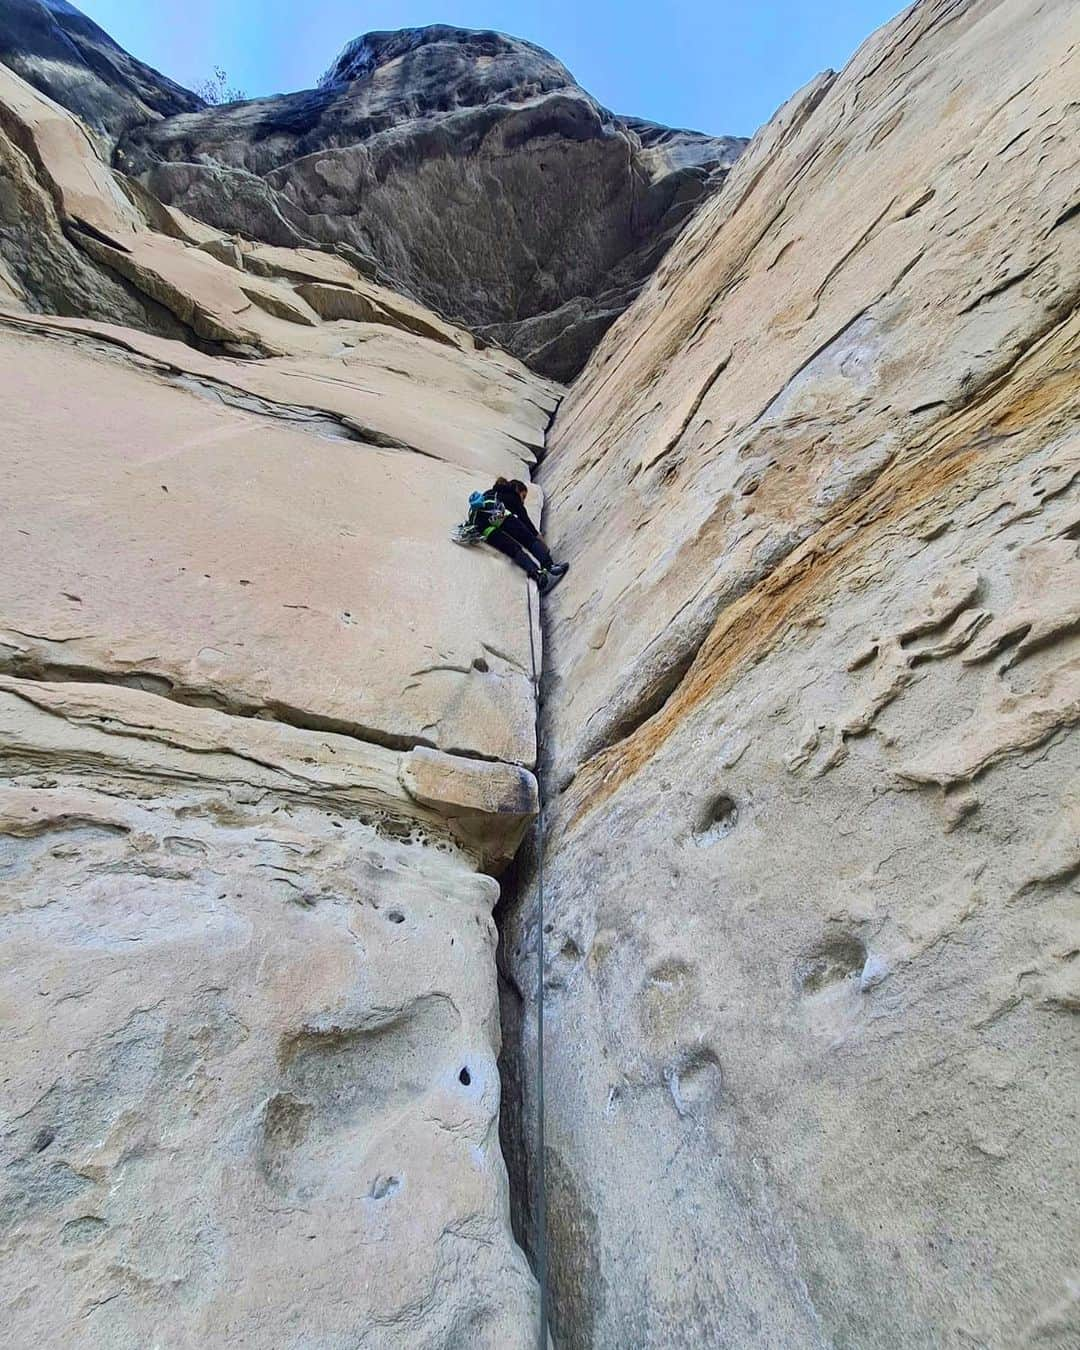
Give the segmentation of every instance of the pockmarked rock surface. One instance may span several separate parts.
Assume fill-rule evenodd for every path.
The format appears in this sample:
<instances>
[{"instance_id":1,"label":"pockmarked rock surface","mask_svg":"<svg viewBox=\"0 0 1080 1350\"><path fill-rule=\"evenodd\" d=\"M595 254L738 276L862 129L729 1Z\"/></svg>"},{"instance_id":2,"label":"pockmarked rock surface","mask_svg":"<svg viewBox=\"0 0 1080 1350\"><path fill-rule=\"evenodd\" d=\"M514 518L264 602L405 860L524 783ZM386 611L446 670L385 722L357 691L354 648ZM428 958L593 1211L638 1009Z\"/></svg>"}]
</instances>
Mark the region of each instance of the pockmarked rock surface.
<instances>
[{"instance_id":1,"label":"pockmarked rock surface","mask_svg":"<svg viewBox=\"0 0 1080 1350\"><path fill-rule=\"evenodd\" d=\"M5 683L0 695L6 783L0 791L0 904L5 966L4 1297L10 1344L111 1346L153 1344L167 1322L169 1343L179 1347L237 1344L528 1347L535 1295L529 1268L509 1237L505 1178L495 1125L499 1102L492 879L430 846L393 841L363 822L352 783L317 784L310 758L349 749L299 732L272 768L250 761L257 745L222 748L216 713L199 712L199 729L215 747L200 752L164 739L152 695L124 692L98 709L95 686Z\"/></svg>"},{"instance_id":2,"label":"pockmarked rock surface","mask_svg":"<svg viewBox=\"0 0 1080 1350\"><path fill-rule=\"evenodd\" d=\"M44 1347L242 1346L524 1349L537 1343L537 1286L510 1229L507 1177L499 1146L499 1031L492 913L502 872L537 809L529 615L523 577L495 552L460 549L448 537L471 492L502 472L528 477L561 390L331 255L253 245L191 220L110 171L68 112L7 70L0 70L0 163L12 173L0 237L0 395L4 419L2 533L11 555L0 576L0 999L6 1032L0 1058L0 1296L7 1342Z\"/></svg>"},{"instance_id":3,"label":"pockmarked rock surface","mask_svg":"<svg viewBox=\"0 0 1080 1350\"><path fill-rule=\"evenodd\" d=\"M815 80L764 128L597 351L557 414L542 472L553 547L574 566L549 603L547 688L546 1172L556 1340L561 1347L681 1346L697 1345L1068 1350L1080 1342L1078 1122L1080 671L1080 216L1077 212L1080 13L1064 0L923 0L868 41L841 75ZM525 886L504 933L509 1005L523 1025L506 1067L525 1081L520 1120L534 1119L536 944L532 889ZM516 1159L530 1181L537 1158Z\"/></svg>"},{"instance_id":4,"label":"pockmarked rock surface","mask_svg":"<svg viewBox=\"0 0 1080 1350\"><path fill-rule=\"evenodd\" d=\"M0 574L0 1297L5 1335L20 1347L273 1346L277 1350L522 1350L537 1344L538 1292L522 1249L538 1248L530 1196L543 1163L554 1340L561 1350L722 1345L742 1350L1073 1350L1080 1339L1077 1016L1080 1005L1080 411L1079 16L1065 0L922 0L782 108L712 195L737 146L609 115L547 53L499 35L440 28L370 35L347 48L318 91L194 114L62 0L8 0L0 24L27 20L16 60L0 54L0 512L9 565ZM539 809L531 661L539 639L521 575L502 557L449 542L468 493L501 474L526 478L541 459L552 543L573 569L549 602L544 750L547 910L541 953L525 832ZM532 1147L538 953L547 1003L547 1150ZM512 859L502 935L503 1106L493 908ZM571 373L654 270L568 394L528 367Z\"/></svg>"},{"instance_id":5,"label":"pockmarked rock surface","mask_svg":"<svg viewBox=\"0 0 1080 1350\"><path fill-rule=\"evenodd\" d=\"M504 346L546 375L565 381L577 372L606 328L632 299L702 198L721 182L746 142L736 137L713 137L613 115L591 98L558 60L535 45L497 33L438 25L359 37L329 69L318 89L185 114L132 129L119 147L117 166L139 176L157 196L214 225L272 244L337 246L351 260L456 321Z\"/></svg>"}]
</instances>

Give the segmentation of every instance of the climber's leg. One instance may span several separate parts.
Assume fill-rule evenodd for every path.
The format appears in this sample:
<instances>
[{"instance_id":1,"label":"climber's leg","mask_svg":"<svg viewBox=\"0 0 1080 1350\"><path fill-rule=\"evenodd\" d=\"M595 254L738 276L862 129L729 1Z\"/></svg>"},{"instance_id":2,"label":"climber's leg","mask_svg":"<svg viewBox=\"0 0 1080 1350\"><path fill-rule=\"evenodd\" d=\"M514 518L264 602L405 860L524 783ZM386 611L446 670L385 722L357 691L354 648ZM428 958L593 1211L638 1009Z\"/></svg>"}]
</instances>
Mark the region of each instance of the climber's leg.
<instances>
[{"instance_id":1,"label":"climber's leg","mask_svg":"<svg viewBox=\"0 0 1080 1350\"><path fill-rule=\"evenodd\" d=\"M537 533L516 516L507 516L498 533L506 532L522 548L527 549L547 572L552 566L551 553L548 552L548 547Z\"/></svg>"},{"instance_id":2,"label":"climber's leg","mask_svg":"<svg viewBox=\"0 0 1080 1350\"><path fill-rule=\"evenodd\" d=\"M541 570L537 563L507 530L508 521L504 521L500 527L487 537L486 542L491 546L507 556L534 579L539 579Z\"/></svg>"}]
</instances>

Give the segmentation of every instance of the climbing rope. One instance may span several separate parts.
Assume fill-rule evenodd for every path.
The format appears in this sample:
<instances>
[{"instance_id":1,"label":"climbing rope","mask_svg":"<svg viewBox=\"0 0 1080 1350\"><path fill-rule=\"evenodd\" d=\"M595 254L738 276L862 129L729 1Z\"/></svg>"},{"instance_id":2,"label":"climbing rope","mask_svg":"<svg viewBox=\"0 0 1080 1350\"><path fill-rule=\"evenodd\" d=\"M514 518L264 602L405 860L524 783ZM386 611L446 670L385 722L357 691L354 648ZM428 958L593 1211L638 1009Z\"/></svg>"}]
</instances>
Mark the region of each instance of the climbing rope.
<instances>
[{"instance_id":1,"label":"climbing rope","mask_svg":"<svg viewBox=\"0 0 1080 1350\"><path fill-rule=\"evenodd\" d=\"M537 1233L536 1274L540 1292L539 1350L548 1350L548 1306L545 1156L544 1032L544 799L540 760L541 718L540 713L540 688L535 639L531 581L526 579L531 666L534 695L536 760L538 809L535 832L537 867L537 1049L536 1080L537 1086L536 1199ZM539 624L539 605L536 620Z\"/></svg>"}]
</instances>

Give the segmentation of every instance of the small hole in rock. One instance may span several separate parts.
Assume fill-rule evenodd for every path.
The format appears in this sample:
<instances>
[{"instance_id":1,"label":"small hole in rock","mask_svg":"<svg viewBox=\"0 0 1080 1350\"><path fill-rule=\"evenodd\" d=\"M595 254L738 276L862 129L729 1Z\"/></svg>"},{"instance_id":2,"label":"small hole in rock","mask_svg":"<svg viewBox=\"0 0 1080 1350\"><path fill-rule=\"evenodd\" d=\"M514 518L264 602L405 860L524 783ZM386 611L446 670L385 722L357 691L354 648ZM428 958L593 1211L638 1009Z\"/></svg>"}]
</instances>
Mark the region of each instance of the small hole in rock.
<instances>
[{"instance_id":1,"label":"small hole in rock","mask_svg":"<svg viewBox=\"0 0 1080 1350\"><path fill-rule=\"evenodd\" d=\"M400 924L404 922L405 915L396 909L388 912L386 916L389 921L396 924Z\"/></svg>"},{"instance_id":2,"label":"small hole in rock","mask_svg":"<svg viewBox=\"0 0 1080 1350\"><path fill-rule=\"evenodd\" d=\"M459 1080L463 1086L469 1086L471 1083L471 1075L467 1067L463 1067L459 1074Z\"/></svg>"},{"instance_id":3,"label":"small hole in rock","mask_svg":"<svg viewBox=\"0 0 1080 1350\"><path fill-rule=\"evenodd\" d=\"M857 977L864 968L867 958L866 948L861 939L852 934L837 934L827 938L810 951L797 963L796 972L797 984L803 993L815 993L835 984Z\"/></svg>"},{"instance_id":4,"label":"small hole in rock","mask_svg":"<svg viewBox=\"0 0 1080 1350\"><path fill-rule=\"evenodd\" d=\"M695 831L697 842L701 845L709 845L730 834L738 822L739 814L738 806L728 794L720 794L710 800L699 817Z\"/></svg>"},{"instance_id":5,"label":"small hole in rock","mask_svg":"<svg viewBox=\"0 0 1080 1350\"><path fill-rule=\"evenodd\" d=\"M400 1188L401 1180L395 1176L379 1176L374 1182L369 1192L369 1198L376 1200L382 1200L392 1195Z\"/></svg>"},{"instance_id":6,"label":"small hole in rock","mask_svg":"<svg viewBox=\"0 0 1080 1350\"><path fill-rule=\"evenodd\" d=\"M473 669L481 673L488 673L490 669L489 665L485 658L478 657L473 660L472 665Z\"/></svg>"},{"instance_id":7,"label":"small hole in rock","mask_svg":"<svg viewBox=\"0 0 1080 1350\"><path fill-rule=\"evenodd\" d=\"M35 1136L33 1140L33 1148L35 1152L42 1152L52 1144L56 1137L55 1131L49 1128L42 1128Z\"/></svg>"}]
</instances>

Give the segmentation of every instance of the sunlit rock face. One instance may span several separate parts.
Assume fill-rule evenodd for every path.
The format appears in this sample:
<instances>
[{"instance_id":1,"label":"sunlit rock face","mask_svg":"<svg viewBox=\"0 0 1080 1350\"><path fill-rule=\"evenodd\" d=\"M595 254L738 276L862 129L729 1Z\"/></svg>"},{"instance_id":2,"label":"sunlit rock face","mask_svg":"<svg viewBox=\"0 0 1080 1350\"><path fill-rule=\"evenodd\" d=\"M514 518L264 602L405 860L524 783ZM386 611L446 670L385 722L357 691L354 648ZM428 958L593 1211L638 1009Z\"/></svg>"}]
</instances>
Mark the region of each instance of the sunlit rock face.
<instances>
[{"instance_id":1,"label":"sunlit rock face","mask_svg":"<svg viewBox=\"0 0 1080 1350\"><path fill-rule=\"evenodd\" d=\"M449 538L471 492L501 474L528 478L561 390L331 254L268 247L222 235L114 176L68 112L5 69L0 70L0 158L8 191L0 240L0 398L4 407L2 531L11 555L0 580L0 1001L4 1014L0 1107L0 1289L7 1344L40 1347L213 1346L527 1347L536 1344L537 1286L510 1232L507 1178L499 1147L498 1021L493 912L503 871L537 808L530 618L523 576L494 551L461 549Z\"/></svg>"},{"instance_id":2,"label":"sunlit rock face","mask_svg":"<svg viewBox=\"0 0 1080 1350\"><path fill-rule=\"evenodd\" d=\"M605 330L636 294L699 201L722 181L745 141L671 129L609 113L584 91L555 57L529 43L492 32L436 26L361 37L329 68L319 89L215 108L133 130L120 147L117 164L142 178L156 195L217 226L276 244L320 243L345 247L353 260L447 316L511 350L536 370L563 381L576 373Z\"/></svg>"},{"instance_id":3,"label":"sunlit rock face","mask_svg":"<svg viewBox=\"0 0 1080 1350\"><path fill-rule=\"evenodd\" d=\"M27 79L0 65L0 503L7 564L0 572L0 1297L13 1346L521 1350L538 1344L538 1289L511 1230L537 1252L533 1191L543 1164L554 1343L566 1347L1074 1350L1080 1336L1076 1275L1080 828L1080 379L1077 18L1067 0L923 0L783 106L717 190L725 144L607 114L544 52L500 35L442 28L369 35L348 47L317 92L182 115L141 93L112 120L125 66L49 86L26 40ZM572 570L545 605L546 698L538 748L532 676L541 636L524 578L499 554L451 542L469 493L501 475L529 480L540 461L551 542ZM538 758L545 788L547 907L542 950L526 834L539 809ZM535 1151L537 958L547 1007L546 1151ZM77 11L55 0L31 16L85 36ZM573 372L621 312L569 392L534 371ZM502 898L501 1029L493 907Z\"/></svg>"},{"instance_id":4,"label":"sunlit rock face","mask_svg":"<svg viewBox=\"0 0 1080 1350\"><path fill-rule=\"evenodd\" d=\"M556 1329L563 1346L1068 1347L1077 1344L1077 1080L1080 654L1079 222L1077 157L1078 13L1072 4L927 0L872 37L841 75L815 80L764 128L597 351L558 412L542 474L555 546L573 568L547 606L547 1171ZM525 1078L524 1122L532 1119L536 932L529 890L506 933L507 970L525 1026L509 1066Z\"/></svg>"}]
</instances>

